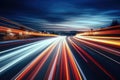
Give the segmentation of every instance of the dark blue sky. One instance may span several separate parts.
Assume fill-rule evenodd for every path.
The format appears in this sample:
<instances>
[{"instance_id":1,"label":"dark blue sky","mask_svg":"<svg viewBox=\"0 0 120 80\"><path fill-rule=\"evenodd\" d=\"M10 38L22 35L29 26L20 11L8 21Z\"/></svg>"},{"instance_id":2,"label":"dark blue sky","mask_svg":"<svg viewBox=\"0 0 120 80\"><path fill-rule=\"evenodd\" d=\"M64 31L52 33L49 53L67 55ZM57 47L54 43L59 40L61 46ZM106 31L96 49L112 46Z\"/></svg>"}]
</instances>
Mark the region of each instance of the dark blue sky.
<instances>
[{"instance_id":1,"label":"dark blue sky","mask_svg":"<svg viewBox=\"0 0 120 80\"><path fill-rule=\"evenodd\" d=\"M0 0L0 16L2 16L17 22L32 28L39 30L78 30L84 30L92 28L97 28L109 25L110 23L113 19L117 19L120 20L120 1L118 0Z\"/></svg>"}]
</instances>

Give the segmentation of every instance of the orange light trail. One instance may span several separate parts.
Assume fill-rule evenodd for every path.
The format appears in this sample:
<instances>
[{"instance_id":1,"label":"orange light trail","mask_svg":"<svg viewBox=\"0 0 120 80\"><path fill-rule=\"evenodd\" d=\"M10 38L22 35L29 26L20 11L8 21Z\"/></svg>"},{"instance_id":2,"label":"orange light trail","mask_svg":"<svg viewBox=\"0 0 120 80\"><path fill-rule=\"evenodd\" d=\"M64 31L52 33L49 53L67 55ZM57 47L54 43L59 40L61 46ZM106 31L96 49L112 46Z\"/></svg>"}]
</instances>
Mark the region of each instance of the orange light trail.
<instances>
[{"instance_id":1,"label":"orange light trail","mask_svg":"<svg viewBox=\"0 0 120 80\"><path fill-rule=\"evenodd\" d=\"M57 67L58 62L57 64L57 62L60 55L61 46L61 42L60 42L56 53L55 57L52 58L54 59L52 59L49 67L46 73L45 78L44 80L54 80L55 79L55 75Z\"/></svg>"},{"instance_id":2,"label":"orange light trail","mask_svg":"<svg viewBox=\"0 0 120 80\"><path fill-rule=\"evenodd\" d=\"M84 40L78 39L75 37L74 37L76 40L87 43L87 44L92 45L95 47L97 47L106 51L108 51L112 54L119 56L120 56L120 52L116 50L111 49L103 46L91 43L88 42ZM89 40L88 38L87 40Z\"/></svg>"},{"instance_id":3,"label":"orange light trail","mask_svg":"<svg viewBox=\"0 0 120 80\"><path fill-rule=\"evenodd\" d=\"M19 35L19 34L33 36L58 36L54 34L41 33L37 32L25 31L11 28L0 26L0 32L8 33L6 32L10 31L12 33Z\"/></svg>"},{"instance_id":4,"label":"orange light trail","mask_svg":"<svg viewBox=\"0 0 120 80\"><path fill-rule=\"evenodd\" d=\"M72 44L77 48L74 49L77 49L81 52L89 59L95 64L104 72L107 74L105 75L107 75L113 80L115 80L115 78L105 69L92 57L80 47L78 45L77 47L77 43L76 45L72 40ZM75 37L74 39L76 39Z\"/></svg>"},{"instance_id":5,"label":"orange light trail","mask_svg":"<svg viewBox=\"0 0 120 80\"><path fill-rule=\"evenodd\" d=\"M28 80L31 79L33 80L36 75L43 65L51 53L53 49L54 49L58 42L56 42L54 43L50 46L36 58L34 58L36 59L32 61L24 71L23 69L23 72L15 79L18 80L22 80L25 76L28 72L29 74L29 71L35 67L35 64L37 66L31 74L27 77ZM37 63L38 64L39 63L39 65L37 65ZM39 62L40 61L40 63Z\"/></svg>"},{"instance_id":6,"label":"orange light trail","mask_svg":"<svg viewBox=\"0 0 120 80\"><path fill-rule=\"evenodd\" d=\"M68 54L68 57L70 62L71 68L73 72L75 80L82 80L82 77L79 71L74 59L71 51L69 47L68 46L67 42L65 41L64 45L65 44L66 45L66 49Z\"/></svg>"},{"instance_id":7,"label":"orange light trail","mask_svg":"<svg viewBox=\"0 0 120 80\"><path fill-rule=\"evenodd\" d=\"M3 51L2 52L0 55L2 55L2 59L0 60L3 60L0 64L4 64L1 71L3 75L5 73L10 73L7 71L13 71L11 79L14 80L35 80L37 79L46 80L90 80L94 79L96 80L100 78L101 80L105 78L105 79L116 80L117 78L115 74L117 73L113 72L112 74L112 70L117 70L117 68L120 63L118 58L120 54L119 55L119 50L113 50L112 47L105 47L108 45L105 45L98 43L94 41L84 39L76 37L72 37L60 36L52 39L42 40L44 41L39 40L35 42L30 44L30 46L26 44L27 46L15 48L9 50ZM107 38L102 37L98 37L94 39L105 39ZM113 69L110 67L112 63L115 64L111 66L114 66ZM19 65L22 66L21 68L17 67L18 68L14 67ZM14 72L12 68L15 68L16 72L14 75ZM10 62L10 64L6 64L6 62ZM20 53L23 52L24 52L25 50L25 54ZM22 63L22 61L26 62L27 63ZM4 44L5 43L0 43L0 44ZM119 38L116 39L119 40ZM32 50L33 48L33 52ZM28 63L27 61L28 59Z\"/></svg>"},{"instance_id":8,"label":"orange light trail","mask_svg":"<svg viewBox=\"0 0 120 80\"><path fill-rule=\"evenodd\" d=\"M84 40L89 40L93 41L98 42L109 44L117 46L120 46L120 40L106 40L100 39L100 36L98 40L97 38L99 37L90 37L80 36L77 38L86 39ZM102 38L103 38L103 37L102 36Z\"/></svg>"}]
</instances>

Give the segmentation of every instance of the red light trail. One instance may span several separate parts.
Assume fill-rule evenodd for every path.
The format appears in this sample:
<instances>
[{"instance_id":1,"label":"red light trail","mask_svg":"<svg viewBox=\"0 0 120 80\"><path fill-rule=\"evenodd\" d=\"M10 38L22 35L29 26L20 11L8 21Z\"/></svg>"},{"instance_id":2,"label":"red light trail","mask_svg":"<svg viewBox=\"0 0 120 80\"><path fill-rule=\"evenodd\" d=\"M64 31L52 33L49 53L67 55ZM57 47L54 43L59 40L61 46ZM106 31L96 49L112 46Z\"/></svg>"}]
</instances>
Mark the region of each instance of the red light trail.
<instances>
[{"instance_id":1,"label":"red light trail","mask_svg":"<svg viewBox=\"0 0 120 80\"><path fill-rule=\"evenodd\" d=\"M83 80L92 79L94 80L99 78L102 79L108 79L115 80L119 77L117 73L118 69L118 65L120 64L119 58L120 54L120 52L118 48L119 44L117 45L110 43L109 37L77 37L72 37L60 36L62 37L58 37L54 38L35 41L35 42L23 45L24 46L17 47L0 52L2 63L0 63L1 67L0 73L1 71L2 75L7 75L10 79L21 80L35 80L39 79L44 80ZM115 42L119 40L119 37L115 37L114 39L112 36L112 40ZM14 71L10 74L13 76L8 75L9 71ZM105 42L105 45L103 45L103 41L105 40L109 42ZM2 80L4 80L7 78L3 77L2 76ZM115 65L112 65L112 68L107 66L111 66L109 65L113 64ZM4 45L5 43L1 43L2 45L6 46L8 45ZM113 49L113 48L115 45L117 49ZM17 43L20 41L17 41L13 43ZM97 39L100 39L100 41L97 41ZM12 42L8 42L6 43L11 43ZM17 66L21 66L22 67L17 67ZM13 46L12 43L11 46ZM13 44L16 45L18 44Z\"/></svg>"}]
</instances>

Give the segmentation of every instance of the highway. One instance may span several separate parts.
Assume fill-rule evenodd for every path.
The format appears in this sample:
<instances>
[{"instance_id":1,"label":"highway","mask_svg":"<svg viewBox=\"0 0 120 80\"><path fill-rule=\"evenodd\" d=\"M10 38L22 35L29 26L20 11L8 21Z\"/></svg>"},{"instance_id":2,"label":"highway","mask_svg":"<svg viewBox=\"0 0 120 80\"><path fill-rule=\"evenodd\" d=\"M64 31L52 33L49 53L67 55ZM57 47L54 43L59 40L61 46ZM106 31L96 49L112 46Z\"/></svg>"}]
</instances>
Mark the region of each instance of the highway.
<instances>
[{"instance_id":1,"label":"highway","mask_svg":"<svg viewBox=\"0 0 120 80\"><path fill-rule=\"evenodd\" d=\"M4 41L0 42L0 80L120 80L119 71L120 73L120 37L100 37L94 36L96 37L92 37L86 36L88 37L78 36L68 36L70 37L64 36L60 36L56 37L46 37L29 39L19 40L8 41Z\"/></svg>"}]
</instances>

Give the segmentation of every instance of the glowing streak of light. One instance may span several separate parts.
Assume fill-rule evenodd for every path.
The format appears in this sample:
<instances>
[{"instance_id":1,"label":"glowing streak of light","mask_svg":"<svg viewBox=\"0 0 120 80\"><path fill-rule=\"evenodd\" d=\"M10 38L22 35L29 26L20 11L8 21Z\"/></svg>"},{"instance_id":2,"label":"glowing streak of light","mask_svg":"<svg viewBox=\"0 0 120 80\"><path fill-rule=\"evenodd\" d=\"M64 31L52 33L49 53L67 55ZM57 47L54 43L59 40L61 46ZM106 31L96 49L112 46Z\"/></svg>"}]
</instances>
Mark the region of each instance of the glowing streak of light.
<instances>
[{"instance_id":1,"label":"glowing streak of light","mask_svg":"<svg viewBox=\"0 0 120 80\"><path fill-rule=\"evenodd\" d=\"M5 33L11 31L11 33L19 34L22 33L23 35L36 36L58 36L54 34L41 33L37 32L33 32L29 31L29 32L22 30L10 28L6 27L0 26L0 32L4 32Z\"/></svg>"},{"instance_id":2,"label":"glowing streak of light","mask_svg":"<svg viewBox=\"0 0 120 80\"><path fill-rule=\"evenodd\" d=\"M76 50L82 58L86 63L88 63L87 59L81 54L83 53L80 53L78 49L76 49L76 47L72 44L74 44L70 39L69 37L68 40L71 44Z\"/></svg>"},{"instance_id":3,"label":"glowing streak of light","mask_svg":"<svg viewBox=\"0 0 120 80\"><path fill-rule=\"evenodd\" d=\"M25 68L25 70L23 70L23 72L18 75L16 78L16 80L20 80L25 77L24 77L27 73L29 73L30 70L33 69L34 66L37 64L38 64L39 61L41 60L41 64L39 64L30 75L27 77L27 79L34 79L39 70L39 71L49 56L54 48L55 48L55 46L57 45L58 41L55 41L52 45L47 48L46 50L45 50L36 58L29 64L28 67ZM43 58L43 59L42 58ZM42 59L42 60L41 59Z\"/></svg>"},{"instance_id":4,"label":"glowing streak of light","mask_svg":"<svg viewBox=\"0 0 120 80\"><path fill-rule=\"evenodd\" d=\"M72 55L73 57L76 63L76 64L78 67L83 77L83 80L87 80L87 79L82 70L80 66L75 58L73 54ZM87 62L88 62L86 58L85 60L85 57L76 49L77 51L83 59ZM74 45L73 44L69 36L68 39L70 43L70 45L71 43L73 47L76 48Z\"/></svg>"},{"instance_id":5,"label":"glowing streak of light","mask_svg":"<svg viewBox=\"0 0 120 80\"><path fill-rule=\"evenodd\" d=\"M54 48L55 44L54 46L50 48L50 49L42 60L41 64L40 62L39 65L36 66L33 72L29 75L27 79L32 79L33 80L38 73L39 71L42 67L45 62L48 58L55 47Z\"/></svg>"},{"instance_id":6,"label":"glowing streak of light","mask_svg":"<svg viewBox=\"0 0 120 80\"><path fill-rule=\"evenodd\" d=\"M14 50L14 51L21 48L33 45L38 43L42 41L37 41L35 42L34 42L20 46L10 49L2 51L0 53L1 54L12 51ZM14 41L9 41L12 42ZM11 54L10 53L10 55L11 55Z\"/></svg>"},{"instance_id":7,"label":"glowing streak of light","mask_svg":"<svg viewBox=\"0 0 120 80\"><path fill-rule=\"evenodd\" d=\"M36 43L39 45L36 45L34 49L32 51L31 48L24 52L21 53L23 54L25 54L20 57L14 60L13 60L6 64L1 67L0 72L2 72L6 70L15 64L16 64L27 57L39 50L41 49L41 51L44 47L44 46L48 45L44 43L45 44L40 46L40 43ZM7 58L5 57L7 56L3 57L5 56L2 57L3 60L0 60L3 61L5 58L6 60L8 57L9 60L9 57L12 55L8 56L7 57ZM55 40L53 38L53 41L51 40L47 40L51 43ZM17 52L19 52L18 50ZM15 55L14 53L13 55ZM44 42L44 41L43 40L43 42ZM51 42L50 42L50 41L51 41Z\"/></svg>"},{"instance_id":8,"label":"glowing streak of light","mask_svg":"<svg viewBox=\"0 0 120 80\"><path fill-rule=\"evenodd\" d=\"M67 53L65 47L65 40L64 38L63 45L63 51L62 49L63 53L62 51L63 56L62 54L63 59L64 63L63 61L64 65L64 68L62 68L66 70L64 70L65 72L65 76L66 80L70 80L70 76L69 72L68 65Z\"/></svg>"},{"instance_id":9,"label":"glowing streak of light","mask_svg":"<svg viewBox=\"0 0 120 80\"><path fill-rule=\"evenodd\" d=\"M67 53L69 58L70 64L72 68L72 70L74 74L75 80L82 80L82 76L81 75L75 62L74 58L70 49L66 41L64 42L66 49Z\"/></svg>"},{"instance_id":10,"label":"glowing streak of light","mask_svg":"<svg viewBox=\"0 0 120 80\"><path fill-rule=\"evenodd\" d=\"M9 61L10 63L7 63L7 65L9 64L9 66L7 67L10 67L15 64L19 63L19 61L24 60L24 59L29 57L30 55L37 54L36 51L39 52L45 49L42 53L41 53L31 62L26 66L13 78L11 79L20 80L24 80L22 79L26 78L26 80L34 80L36 76L42 68L47 60L50 56L51 55L53 55L53 51L57 49L57 50L52 59L49 67L47 71L44 79L47 80L53 80L55 77L56 73L57 65L60 64L59 68L60 74L59 73L60 79L61 80L71 80L71 75L72 75L75 80L87 80L87 79L83 72L81 68L69 47L67 41L66 42L66 37L62 36L64 37L59 37L52 39L41 41L24 46L8 50L2 52L1 54L4 54L5 52L9 53L9 54L2 56L1 60L3 61L4 60L10 58L15 60ZM105 69L90 55L86 52L80 47L70 38L68 38L68 40L72 46L80 55L84 61L88 63L88 60L92 61L95 65L99 68L107 75L112 79L114 79L114 77ZM91 49L102 55L111 60L116 61L111 58L107 56L102 54L95 50L91 48L89 49ZM80 42L84 41L84 43L88 41L81 40L75 37L74 38L75 40ZM95 46L95 44L90 43L89 45ZM56 63L58 62L58 58L60 58L60 63ZM18 58L16 60L16 57L20 57ZM7 70L8 68L7 68L3 70ZM47 49L44 48L47 47ZM34 48L33 50L31 49ZM18 51L21 50L23 51ZM58 44L58 48L57 46ZM71 74L70 73L71 70ZM46 43L47 42L49 43ZM10 53L9 52L10 50Z\"/></svg>"},{"instance_id":11,"label":"glowing streak of light","mask_svg":"<svg viewBox=\"0 0 120 80\"><path fill-rule=\"evenodd\" d=\"M68 63L67 54L65 49L65 45L64 42L66 37L63 37L62 44L62 50L61 54L60 67L60 80L66 79L64 80L70 80L69 68Z\"/></svg>"},{"instance_id":12,"label":"glowing streak of light","mask_svg":"<svg viewBox=\"0 0 120 80\"><path fill-rule=\"evenodd\" d=\"M6 68L8 68L15 64L19 62L30 55L31 54L35 52L37 50L41 48L39 47L31 51L31 48L30 50L26 50L28 51L24 53L30 52L28 54L24 54L24 56L22 56L13 61L11 61L11 62L7 64L2 67L1 68L0 72L4 72L3 71L8 69Z\"/></svg>"},{"instance_id":13,"label":"glowing streak of light","mask_svg":"<svg viewBox=\"0 0 120 80\"><path fill-rule=\"evenodd\" d=\"M61 44L59 42L59 47L58 47L56 55L53 63L52 64L52 69L51 67L50 71L48 78L47 76L48 80L53 80L54 76L55 76L55 72L57 64L57 62L60 52L60 48Z\"/></svg>"},{"instance_id":14,"label":"glowing streak of light","mask_svg":"<svg viewBox=\"0 0 120 80\"><path fill-rule=\"evenodd\" d=\"M112 35L112 36L116 35L120 35L120 25L116 25L118 26L113 26L101 29L97 30L93 30L84 32L85 33L79 33L75 35L77 36L101 36L102 35L103 36L108 35Z\"/></svg>"},{"instance_id":15,"label":"glowing streak of light","mask_svg":"<svg viewBox=\"0 0 120 80\"><path fill-rule=\"evenodd\" d=\"M8 54L1 57L0 60L1 61L8 59L8 58L16 56L22 53L23 55L23 52L27 53L27 52L31 51L31 49L35 48L37 45L37 47L41 44L34 44L36 45L31 45L21 49L11 52Z\"/></svg>"},{"instance_id":16,"label":"glowing streak of light","mask_svg":"<svg viewBox=\"0 0 120 80\"><path fill-rule=\"evenodd\" d=\"M112 39L116 40L120 40L120 37L109 37L105 36L107 37L101 36L85 36L85 37L98 39L106 39L111 40ZM79 36L78 35L78 37L79 37Z\"/></svg>"},{"instance_id":17,"label":"glowing streak of light","mask_svg":"<svg viewBox=\"0 0 120 80\"><path fill-rule=\"evenodd\" d=\"M58 49L56 51L56 55L53 56L56 56L52 58L54 59L52 59L49 67L46 73L45 78L44 80L53 80L55 77L56 70L58 62L57 64L58 60L58 59L60 56L62 48L61 50L62 45L61 47L62 43L62 41L67 37L62 36L64 37L61 37L61 39L58 45Z\"/></svg>"},{"instance_id":18,"label":"glowing streak of light","mask_svg":"<svg viewBox=\"0 0 120 80\"><path fill-rule=\"evenodd\" d=\"M35 47L37 46L38 48L39 45L43 45L41 46L46 45L48 45L44 43L47 42L54 41L54 38L53 40L51 39L49 40L47 40L39 41L25 45L19 47L13 48L9 50L0 52L0 54L1 54L6 52L10 53L3 56L1 56L0 61L2 61L11 57L22 53L23 55L22 51L23 52L27 50L30 50ZM14 50L16 51L9 52L7 51L12 51L10 50ZM22 49L16 50L14 49L17 49L20 48ZM23 49L23 47L24 47L24 48Z\"/></svg>"},{"instance_id":19,"label":"glowing streak of light","mask_svg":"<svg viewBox=\"0 0 120 80\"><path fill-rule=\"evenodd\" d=\"M112 54L119 56L120 56L120 52L116 50L111 49L103 46L92 43L79 39L75 37L73 38L77 40L78 40L78 41L86 43L90 45L92 45L101 49L107 51Z\"/></svg>"},{"instance_id":20,"label":"glowing streak of light","mask_svg":"<svg viewBox=\"0 0 120 80\"><path fill-rule=\"evenodd\" d=\"M70 80L69 72L68 68L68 64L67 61L68 63L67 59L66 52L64 48L64 45L62 43L62 51L61 55L60 59L61 57L61 61L60 66L61 64L60 69L60 80L62 79L69 80ZM60 38L60 42L61 44L63 40L65 40L66 37L64 36L58 37ZM49 69L50 69L51 66L50 66L47 72L50 73ZM65 71L63 74L62 70ZM59 50L57 53L58 55ZM56 59L56 58L55 57L55 59ZM53 60L52 59L52 61L53 61ZM55 69L54 70L55 72ZM52 77L53 77L53 76L52 75Z\"/></svg>"},{"instance_id":21,"label":"glowing streak of light","mask_svg":"<svg viewBox=\"0 0 120 80\"><path fill-rule=\"evenodd\" d=\"M87 80L87 79L82 70L80 66L74 56L73 54L73 56L77 66L79 68L81 75L82 73L83 80Z\"/></svg>"},{"instance_id":22,"label":"glowing streak of light","mask_svg":"<svg viewBox=\"0 0 120 80\"><path fill-rule=\"evenodd\" d=\"M84 45L84 46L88 47L90 49L105 57L110 60L115 62L115 63L120 64L120 62L119 61L117 61L108 56L103 54L100 52L94 49L92 47L89 47L90 46ZM82 40L78 40L78 41L81 41L82 42ZM94 47L94 45L91 45L92 46ZM88 43L86 42L86 44ZM76 39L77 40L77 39ZM90 44L89 44L90 45Z\"/></svg>"},{"instance_id":23,"label":"glowing streak of light","mask_svg":"<svg viewBox=\"0 0 120 80\"><path fill-rule=\"evenodd\" d=\"M101 55L114 62L118 64L120 64L120 62L115 60L108 56L103 54L100 52L92 48L87 46L88 45L83 45L94 51Z\"/></svg>"},{"instance_id":24,"label":"glowing streak of light","mask_svg":"<svg viewBox=\"0 0 120 80\"><path fill-rule=\"evenodd\" d=\"M105 43L113 45L120 46L120 41L112 40L103 40L90 38L83 36L78 36L78 38L85 39L85 40L89 40L97 42Z\"/></svg>"},{"instance_id":25,"label":"glowing streak of light","mask_svg":"<svg viewBox=\"0 0 120 80\"><path fill-rule=\"evenodd\" d=\"M97 66L107 75L113 80L115 80L115 78L105 69L92 57L87 53L80 47L77 45L72 41L74 45L75 45L78 50L79 48L80 53L81 52L89 59Z\"/></svg>"}]
</instances>

